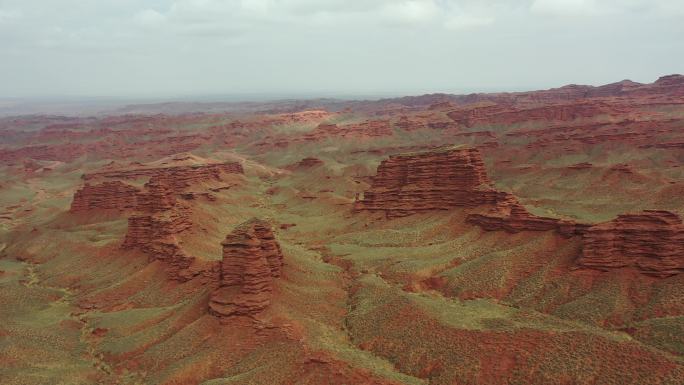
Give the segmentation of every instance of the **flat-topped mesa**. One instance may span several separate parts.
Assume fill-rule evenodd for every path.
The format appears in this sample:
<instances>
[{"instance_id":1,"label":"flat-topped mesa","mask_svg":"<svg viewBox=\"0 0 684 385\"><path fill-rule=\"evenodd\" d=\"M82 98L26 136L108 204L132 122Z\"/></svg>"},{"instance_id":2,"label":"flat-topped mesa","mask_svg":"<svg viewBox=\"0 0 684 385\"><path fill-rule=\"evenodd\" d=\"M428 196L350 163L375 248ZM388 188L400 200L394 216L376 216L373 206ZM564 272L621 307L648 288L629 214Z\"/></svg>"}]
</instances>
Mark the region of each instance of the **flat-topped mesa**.
<instances>
[{"instance_id":1,"label":"flat-topped mesa","mask_svg":"<svg viewBox=\"0 0 684 385\"><path fill-rule=\"evenodd\" d=\"M221 164L214 164L195 166L172 168L167 169L167 172L161 173L159 177L161 181L175 189L184 189L195 183L216 180L221 180L221 173L235 173L242 174L244 171L241 164L237 163L225 163Z\"/></svg>"},{"instance_id":2,"label":"flat-topped mesa","mask_svg":"<svg viewBox=\"0 0 684 385\"><path fill-rule=\"evenodd\" d=\"M147 177L153 178L157 178L174 190L179 190L184 189L195 183L204 181L219 180L222 173L235 174L244 174L242 164L235 162L224 163L183 166L178 166L155 168L140 168L127 170L107 171L83 175L83 179L87 181L98 178L111 179L126 179L130 180Z\"/></svg>"},{"instance_id":3,"label":"flat-topped mesa","mask_svg":"<svg viewBox=\"0 0 684 385\"><path fill-rule=\"evenodd\" d=\"M607 271L613 269L629 267L633 268L644 274L660 277L666 277L684 272L684 225L678 215L667 211L647 210L636 214L624 214L611 221L590 227L583 236L583 252L577 262L580 267Z\"/></svg>"},{"instance_id":4,"label":"flat-topped mesa","mask_svg":"<svg viewBox=\"0 0 684 385\"><path fill-rule=\"evenodd\" d=\"M120 210L120 211L133 209L137 207L140 190L134 187L118 181L108 181L96 185L92 185L87 183L77 191L74 195L70 210L72 212L88 211L97 209L110 210Z\"/></svg>"},{"instance_id":5,"label":"flat-topped mesa","mask_svg":"<svg viewBox=\"0 0 684 385\"><path fill-rule=\"evenodd\" d=\"M474 207L484 204L494 204L505 197L505 193L499 192L490 188L484 165L479 150L472 148L449 147L432 151L391 156L380 164L376 175L373 179L371 187L355 205L355 210L384 211L390 217L404 216L431 210L448 210L455 207Z\"/></svg>"},{"instance_id":6,"label":"flat-topped mesa","mask_svg":"<svg viewBox=\"0 0 684 385\"><path fill-rule=\"evenodd\" d=\"M332 137L353 138L367 138L389 136L394 134L389 120L371 120L369 121L339 126L336 124L322 123L309 133L303 136L305 140L314 141Z\"/></svg>"},{"instance_id":7,"label":"flat-topped mesa","mask_svg":"<svg viewBox=\"0 0 684 385\"><path fill-rule=\"evenodd\" d=\"M456 122L465 126L470 127L481 124L511 124L529 121L571 121L576 119L589 118L600 115L620 113L615 107L603 102L582 101L582 102L549 105L520 109L497 105L460 109L449 112L447 116Z\"/></svg>"},{"instance_id":8,"label":"flat-topped mesa","mask_svg":"<svg viewBox=\"0 0 684 385\"><path fill-rule=\"evenodd\" d=\"M223 243L223 260L221 264L221 274L220 287L212 293L209 304L209 311L216 316L222 317L237 316L255 316L269 306L271 299L273 287L273 280L281 275L283 263L283 254L269 223L257 219L253 219L240 225L231 233L227 236Z\"/></svg>"}]
</instances>

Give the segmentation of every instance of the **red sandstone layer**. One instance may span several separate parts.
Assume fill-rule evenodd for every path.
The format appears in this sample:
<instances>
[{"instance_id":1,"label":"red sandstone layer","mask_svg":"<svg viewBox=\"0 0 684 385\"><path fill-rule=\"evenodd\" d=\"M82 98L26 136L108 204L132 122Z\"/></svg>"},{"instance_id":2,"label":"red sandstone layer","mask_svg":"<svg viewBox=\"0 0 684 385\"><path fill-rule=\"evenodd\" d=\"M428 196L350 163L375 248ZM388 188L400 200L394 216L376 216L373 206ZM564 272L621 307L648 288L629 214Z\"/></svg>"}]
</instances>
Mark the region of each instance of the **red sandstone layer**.
<instances>
[{"instance_id":1,"label":"red sandstone layer","mask_svg":"<svg viewBox=\"0 0 684 385\"><path fill-rule=\"evenodd\" d=\"M524 231L556 231L562 235L568 237L582 234L588 226L570 221L566 221L554 218L536 216L532 214L522 205L518 201L516 197L511 194L506 194L506 197L497 203L495 207L489 213L483 214L469 214L467 217L467 222L477 225L488 231L505 231L513 233Z\"/></svg>"},{"instance_id":2,"label":"red sandstone layer","mask_svg":"<svg viewBox=\"0 0 684 385\"><path fill-rule=\"evenodd\" d=\"M91 185L87 183L75 193L70 210L72 212L84 211L96 209L107 209L124 210L137 208L138 200L140 190L132 186L123 183L119 181L110 181L95 185Z\"/></svg>"},{"instance_id":3,"label":"red sandstone layer","mask_svg":"<svg viewBox=\"0 0 684 385\"><path fill-rule=\"evenodd\" d=\"M221 276L220 287L211 296L209 307L212 314L223 317L232 316L253 316L264 310L270 303L272 290L272 281L281 275L283 263L283 255L279 245L276 240L270 225L264 221L253 219L238 226L233 232L228 235L223 243L223 260L221 266Z\"/></svg>"},{"instance_id":4,"label":"red sandstone layer","mask_svg":"<svg viewBox=\"0 0 684 385\"><path fill-rule=\"evenodd\" d=\"M495 191L488 187L489 183L480 153L476 148L448 148L442 150L392 156L380 164L376 175L373 179L371 187L356 204L356 210L383 211L389 216L403 216L430 210L446 210L456 207L474 207L485 204L494 204L505 197L505 193Z\"/></svg>"},{"instance_id":5,"label":"red sandstone layer","mask_svg":"<svg viewBox=\"0 0 684 385\"><path fill-rule=\"evenodd\" d=\"M627 267L633 267L645 274L662 277L678 274L684 271L684 225L680 217L673 213L666 211L647 210L637 214L625 214L618 216L615 220L590 227L583 236L584 247L582 255L577 264L582 267L603 270Z\"/></svg>"},{"instance_id":6,"label":"red sandstone layer","mask_svg":"<svg viewBox=\"0 0 684 385\"><path fill-rule=\"evenodd\" d=\"M147 177L156 177L160 182L168 185L175 190L184 189L195 183L211 180L219 180L222 173L235 173L242 174L244 171L241 164L237 163L222 163L220 164L214 164L187 166L180 166L157 168L142 168L127 170L107 171L90 174L86 174L82 177L87 181L100 178L109 179L135 179Z\"/></svg>"}]
</instances>

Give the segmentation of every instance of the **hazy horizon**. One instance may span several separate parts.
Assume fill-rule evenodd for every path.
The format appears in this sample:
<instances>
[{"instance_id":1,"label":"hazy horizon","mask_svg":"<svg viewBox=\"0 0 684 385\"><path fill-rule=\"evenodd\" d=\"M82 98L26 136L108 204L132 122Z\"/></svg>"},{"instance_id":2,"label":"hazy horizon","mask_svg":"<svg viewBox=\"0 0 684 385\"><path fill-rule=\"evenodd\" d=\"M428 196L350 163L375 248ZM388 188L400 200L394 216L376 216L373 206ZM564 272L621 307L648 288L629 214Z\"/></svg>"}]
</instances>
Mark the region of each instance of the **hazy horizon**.
<instances>
[{"instance_id":1,"label":"hazy horizon","mask_svg":"<svg viewBox=\"0 0 684 385\"><path fill-rule=\"evenodd\" d=\"M4 46L0 62L1 98L32 98L59 97L82 98L167 99L225 95L369 95L384 96L415 95L438 92L457 93L530 90L557 87L570 83L598 85L626 79L649 83L666 74L681 73L684 56L684 2L673 0L485 0L344 0L104 0L94 3L83 0L0 0L0 43Z\"/></svg>"}]
</instances>

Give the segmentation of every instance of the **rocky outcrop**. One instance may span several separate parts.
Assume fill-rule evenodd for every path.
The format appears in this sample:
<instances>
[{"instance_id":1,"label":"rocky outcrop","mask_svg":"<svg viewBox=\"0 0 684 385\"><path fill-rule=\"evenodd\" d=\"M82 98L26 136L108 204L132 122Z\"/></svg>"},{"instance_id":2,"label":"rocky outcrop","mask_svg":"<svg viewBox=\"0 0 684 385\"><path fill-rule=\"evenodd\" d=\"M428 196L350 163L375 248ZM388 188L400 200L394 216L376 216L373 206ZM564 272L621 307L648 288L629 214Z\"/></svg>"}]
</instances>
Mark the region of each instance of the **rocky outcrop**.
<instances>
[{"instance_id":1,"label":"rocky outcrop","mask_svg":"<svg viewBox=\"0 0 684 385\"><path fill-rule=\"evenodd\" d=\"M182 212L169 211L153 214L144 214L134 215L130 217L128 222L129 226L123 246L125 248L137 248L144 251L149 255L151 260L169 260L179 256L180 248L175 236L190 228L192 224Z\"/></svg>"},{"instance_id":2,"label":"rocky outcrop","mask_svg":"<svg viewBox=\"0 0 684 385\"><path fill-rule=\"evenodd\" d=\"M474 207L485 204L495 204L507 194L491 189L479 150L472 148L449 147L438 150L392 156L381 163L373 180L371 187L355 205L355 210L383 211L390 217L405 216L420 212L434 210L446 210L456 207Z\"/></svg>"},{"instance_id":3,"label":"rocky outcrop","mask_svg":"<svg viewBox=\"0 0 684 385\"><path fill-rule=\"evenodd\" d=\"M231 233L227 236L223 243L223 260L221 264L221 270L220 287L212 293L209 305L210 312L218 317L241 316L255 316L269 306L273 288L273 280L280 277L283 264L283 254L270 225L266 222L257 219L253 219L240 225Z\"/></svg>"},{"instance_id":4,"label":"rocky outcrop","mask_svg":"<svg viewBox=\"0 0 684 385\"><path fill-rule=\"evenodd\" d=\"M568 169L577 170L585 170L593 168L593 164L592 163L584 162L580 162L582 163L577 163L569 166L567 167Z\"/></svg>"},{"instance_id":5,"label":"rocky outcrop","mask_svg":"<svg viewBox=\"0 0 684 385\"><path fill-rule=\"evenodd\" d=\"M408 131L413 131L425 128L426 124L421 121L409 118L410 117L403 115L405 116L401 116L395 125L401 129Z\"/></svg>"},{"instance_id":6,"label":"rocky outcrop","mask_svg":"<svg viewBox=\"0 0 684 385\"><path fill-rule=\"evenodd\" d=\"M400 217L433 210L447 210L457 207L477 208L488 205L494 206L489 212L469 214L466 222L477 225L488 231L502 230L514 233L522 231L549 231L553 230L566 237L581 235L588 226L570 221L532 215L512 194L491 188L479 150L467 147L448 147L437 150L392 156L381 163L369 189L355 203L355 211L383 211L389 217Z\"/></svg>"},{"instance_id":7,"label":"rocky outcrop","mask_svg":"<svg viewBox=\"0 0 684 385\"><path fill-rule=\"evenodd\" d=\"M679 215L666 211L648 210L637 214L625 214L618 216L615 220L590 227L583 236L583 248L582 255L577 262L580 267L601 270L609 270L619 268L632 267L645 274L660 277L670 276L684 272L684 225Z\"/></svg>"},{"instance_id":8,"label":"rocky outcrop","mask_svg":"<svg viewBox=\"0 0 684 385\"><path fill-rule=\"evenodd\" d=\"M499 105L486 106L452 111L447 114L452 120L467 127L484 124L512 124L530 121L571 121L576 119L592 117L605 114L615 114L619 112L615 107L603 102L584 102L551 105L547 105L539 107L525 108L510 108L505 106Z\"/></svg>"},{"instance_id":9,"label":"rocky outcrop","mask_svg":"<svg viewBox=\"0 0 684 385\"><path fill-rule=\"evenodd\" d=\"M114 210L126 210L133 209L137 207L140 190L132 186L123 183L119 181L108 181L94 186L87 183L75 193L71 206L70 211L73 212L85 211L97 209Z\"/></svg>"},{"instance_id":10,"label":"rocky outcrop","mask_svg":"<svg viewBox=\"0 0 684 385\"><path fill-rule=\"evenodd\" d=\"M244 173L243 166L239 163L231 162L225 163L200 165L151 168L146 167L133 169L123 170L107 171L83 175L83 180L88 181L95 179L119 179L132 180L140 178L156 178L162 183L175 190L180 190L188 187L196 183L200 183L205 181L220 180L222 173L235 174L240 174Z\"/></svg>"},{"instance_id":11,"label":"rocky outcrop","mask_svg":"<svg viewBox=\"0 0 684 385\"><path fill-rule=\"evenodd\" d=\"M152 178L145 186L146 191L138 197L137 213L128 218L129 227L123 244L123 248L137 248L149 253L152 259L163 259L163 253L157 252L161 249L165 249L169 247L157 247L159 242L168 244L172 237L190 228L191 224L188 218L187 209L179 205L173 190L156 178Z\"/></svg>"},{"instance_id":12,"label":"rocky outcrop","mask_svg":"<svg viewBox=\"0 0 684 385\"><path fill-rule=\"evenodd\" d=\"M189 218L189 208L184 206L177 201L174 190L160 178L154 177L145 185L145 192L140 194L138 198L137 213L129 217L127 234L122 245L123 249L137 249L148 255L150 261L159 260L164 261L171 270L171 278L183 282L191 277L183 273L194 262L194 258L186 254L179 245L177 236L192 228L192 223Z\"/></svg>"},{"instance_id":13,"label":"rocky outcrop","mask_svg":"<svg viewBox=\"0 0 684 385\"><path fill-rule=\"evenodd\" d=\"M372 138L392 135L393 131L388 120L371 120L360 123L338 126L337 124L323 123L318 126L312 131L303 136L303 141L317 141L332 137L349 138Z\"/></svg>"},{"instance_id":14,"label":"rocky outcrop","mask_svg":"<svg viewBox=\"0 0 684 385\"><path fill-rule=\"evenodd\" d=\"M523 231L556 231L560 234L566 237L581 235L585 230L587 226L582 224L578 224L572 221L566 221L554 218L536 216L532 214L511 194L506 193L505 198L500 200L496 205L489 213L481 214L469 214L466 220L470 223L479 226L488 231L506 231L511 233L515 233Z\"/></svg>"},{"instance_id":15,"label":"rocky outcrop","mask_svg":"<svg viewBox=\"0 0 684 385\"><path fill-rule=\"evenodd\" d=\"M303 159L297 163L297 167L304 168L310 168L319 166L325 163L321 160L317 158L313 157L308 157Z\"/></svg>"},{"instance_id":16,"label":"rocky outcrop","mask_svg":"<svg viewBox=\"0 0 684 385\"><path fill-rule=\"evenodd\" d=\"M152 177L145 185L145 192L140 194L138 201L137 210L146 213L156 213L173 209L176 206L177 200L176 196L177 192L171 185L169 185L167 180L159 177Z\"/></svg>"},{"instance_id":17,"label":"rocky outcrop","mask_svg":"<svg viewBox=\"0 0 684 385\"><path fill-rule=\"evenodd\" d=\"M86 146L75 143L68 143L57 145L35 145L13 149L0 149L0 162L6 162L8 163L17 162L24 159L31 159L49 161L57 161L70 162L78 158L86 153Z\"/></svg>"}]
</instances>

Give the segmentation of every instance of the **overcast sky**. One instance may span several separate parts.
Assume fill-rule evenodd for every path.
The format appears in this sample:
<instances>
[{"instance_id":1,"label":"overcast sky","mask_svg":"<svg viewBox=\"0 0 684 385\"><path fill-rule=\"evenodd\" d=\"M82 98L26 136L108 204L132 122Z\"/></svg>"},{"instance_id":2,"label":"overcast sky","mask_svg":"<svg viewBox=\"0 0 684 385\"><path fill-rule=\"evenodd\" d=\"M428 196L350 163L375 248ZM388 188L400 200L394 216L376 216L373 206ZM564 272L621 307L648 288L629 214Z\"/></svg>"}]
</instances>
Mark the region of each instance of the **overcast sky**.
<instances>
[{"instance_id":1,"label":"overcast sky","mask_svg":"<svg viewBox=\"0 0 684 385\"><path fill-rule=\"evenodd\" d=\"M221 94L338 95L404 94L535 89L573 83L600 84L628 78L648 83L665 74L684 72L684 0L187 0L0 0L0 97L62 96L168 97Z\"/></svg>"}]
</instances>

